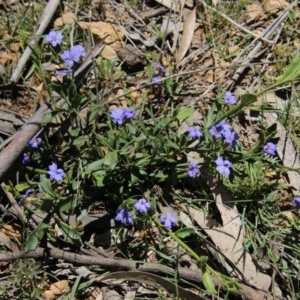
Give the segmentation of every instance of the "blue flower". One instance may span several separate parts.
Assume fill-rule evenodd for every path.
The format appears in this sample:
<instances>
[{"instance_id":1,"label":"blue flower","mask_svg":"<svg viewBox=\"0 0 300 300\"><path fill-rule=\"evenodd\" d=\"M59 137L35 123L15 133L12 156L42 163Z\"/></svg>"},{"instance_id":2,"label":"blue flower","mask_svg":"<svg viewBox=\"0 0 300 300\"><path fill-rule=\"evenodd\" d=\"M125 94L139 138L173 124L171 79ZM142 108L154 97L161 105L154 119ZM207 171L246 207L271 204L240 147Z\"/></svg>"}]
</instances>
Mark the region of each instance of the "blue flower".
<instances>
[{"instance_id":1,"label":"blue flower","mask_svg":"<svg viewBox=\"0 0 300 300\"><path fill-rule=\"evenodd\" d=\"M73 57L71 55L70 50L65 50L60 56L64 61L65 64L68 65L69 68L73 67L74 63Z\"/></svg>"},{"instance_id":2,"label":"blue flower","mask_svg":"<svg viewBox=\"0 0 300 300\"><path fill-rule=\"evenodd\" d=\"M129 120L135 117L136 113L136 111L135 110L131 108L125 107L124 109L124 113L123 113L125 120Z\"/></svg>"},{"instance_id":3,"label":"blue flower","mask_svg":"<svg viewBox=\"0 0 300 300\"><path fill-rule=\"evenodd\" d=\"M212 137L214 137L216 139L220 139L222 136L222 127L212 126L209 130L210 133Z\"/></svg>"},{"instance_id":4,"label":"blue flower","mask_svg":"<svg viewBox=\"0 0 300 300\"><path fill-rule=\"evenodd\" d=\"M147 213L147 212L151 207L150 203L144 198L139 199L137 202L136 202L134 206L138 212L139 211L141 213Z\"/></svg>"},{"instance_id":5,"label":"blue flower","mask_svg":"<svg viewBox=\"0 0 300 300\"><path fill-rule=\"evenodd\" d=\"M237 101L235 95L230 92L231 91L227 91L225 94L224 99L224 103L227 104L231 105L235 105Z\"/></svg>"},{"instance_id":6,"label":"blue flower","mask_svg":"<svg viewBox=\"0 0 300 300\"><path fill-rule=\"evenodd\" d=\"M68 65L69 68L72 68L74 64L79 62L81 57L85 57L87 55L82 45L76 45L69 50L65 50L60 56L64 61L65 64Z\"/></svg>"},{"instance_id":7,"label":"blue flower","mask_svg":"<svg viewBox=\"0 0 300 300\"><path fill-rule=\"evenodd\" d=\"M232 165L231 161L225 160L221 157L219 157L215 162L217 166L216 168L218 172L222 175L229 176L230 174L230 169Z\"/></svg>"},{"instance_id":8,"label":"blue flower","mask_svg":"<svg viewBox=\"0 0 300 300\"><path fill-rule=\"evenodd\" d=\"M110 113L113 121L113 122L119 125L121 125L126 121L130 120L131 119L136 115L136 111L134 109L126 107L123 107L119 108L112 109Z\"/></svg>"},{"instance_id":9,"label":"blue flower","mask_svg":"<svg viewBox=\"0 0 300 300\"><path fill-rule=\"evenodd\" d=\"M156 63L153 65L154 69L155 69L159 71L160 71L160 72L165 74L167 71L167 69L161 65L157 63Z\"/></svg>"},{"instance_id":10,"label":"blue flower","mask_svg":"<svg viewBox=\"0 0 300 300\"><path fill-rule=\"evenodd\" d=\"M26 198L35 191L32 189L27 189L23 197Z\"/></svg>"},{"instance_id":11,"label":"blue flower","mask_svg":"<svg viewBox=\"0 0 300 300\"><path fill-rule=\"evenodd\" d=\"M224 132L224 138L225 138L224 142L232 147L234 147L236 145L239 138L238 134L234 131L229 131L231 130Z\"/></svg>"},{"instance_id":12,"label":"blue flower","mask_svg":"<svg viewBox=\"0 0 300 300\"><path fill-rule=\"evenodd\" d=\"M70 51L72 56L75 62L79 62L80 58L82 57L86 57L87 55L87 54L83 46L81 45L76 45L74 46L70 49Z\"/></svg>"},{"instance_id":13,"label":"blue flower","mask_svg":"<svg viewBox=\"0 0 300 300\"><path fill-rule=\"evenodd\" d=\"M195 178L199 176L200 175L200 171L199 168L198 168L196 163L190 163L188 166L188 175L193 178Z\"/></svg>"},{"instance_id":14,"label":"blue flower","mask_svg":"<svg viewBox=\"0 0 300 300\"><path fill-rule=\"evenodd\" d=\"M151 82L155 85L157 86L161 85L162 78L159 76L153 76Z\"/></svg>"},{"instance_id":15,"label":"blue flower","mask_svg":"<svg viewBox=\"0 0 300 300\"><path fill-rule=\"evenodd\" d=\"M229 130L230 132L230 125L225 121L227 120L223 120L217 124L209 129L209 131L212 137L216 138L214 139L220 139L223 135L224 137Z\"/></svg>"},{"instance_id":16,"label":"blue flower","mask_svg":"<svg viewBox=\"0 0 300 300\"><path fill-rule=\"evenodd\" d=\"M188 136L193 139L199 138L203 137L201 136L203 135L198 126L191 126L193 127L189 127L188 130Z\"/></svg>"},{"instance_id":17,"label":"blue flower","mask_svg":"<svg viewBox=\"0 0 300 300\"><path fill-rule=\"evenodd\" d=\"M24 164L28 164L30 162L30 158L28 154L27 153L23 153L23 157L22 162Z\"/></svg>"},{"instance_id":18,"label":"blue flower","mask_svg":"<svg viewBox=\"0 0 300 300\"><path fill-rule=\"evenodd\" d=\"M57 168L57 164L56 163L52 163L48 168L49 168L48 174L50 175L50 179L52 179L58 182L61 182L64 176L66 175L63 169L59 168Z\"/></svg>"},{"instance_id":19,"label":"blue flower","mask_svg":"<svg viewBox=\"0 0 300 300\"><path fill-rule=\"evenodd\" d=\"M160 222L164 225L166 229L171 230L171 229L177 222L178 221L176 216L173 213L169 212L165 212L167 213L163 213L159 218Z\"/></svg>"},{"instance_id":20,"label":"blue flower","mask_svg":"<svg viewBox=\"0 0 300 300\"><path fill-rule=\"evenodd\" d=\"M61 44L63 37L62 33L59 31L52 31L46 35L46 42L51 44L53 47L57 47L56 46Z\"/></svg>"},{"instance_id":21,"label":"blue flower","mask_svg":"<svg viewBox=\"0 0 300 300\"><path fill-rule=\"evenodd\" d=\"M116 217L115 218L116 221L119 221L126 226L132 224L133 224L132 213L125 207L120 209Z\"/></svg>"},{"instance_id":22,"label":"blue flower","mask_svg":"<svg viewBox=\"0 0 300 300\"><path fill-rule=\"evenodd\" d=\"M274 143L270 142L268 142L265 146L264 144L263 151L264 153L269 155L274 156L276 155L276 145Z\"/></svg>"},{"instance_id":23,"label":"blue flower","mask_svg":"<svg viewBox=\"0 0 300 300\"><path fill-rule=\"evenodd\" d=\"M120 125L123 124L124 120L124 109L122 108L116 108L112 110L111 109L110 115L111 113L111 118L114 120L112 121Z\"/></svg>"},{"instance_id":24,"label":"blue flower","mask_svg":"<svg viewBox=\"0 0 300 300\"><path fill-rule=\"evenodd\" d=\"M293 200L293 202L296 206L296 207L300 209L300 198L299 197L295 197Z\"/></svg>"},{"instance_id":25,"label":"blue flower","mask_svg":"<svg viewBox=\"0 0 300 300\"><path fill-rule=\"evenodd\" d=\"M34 138L29 141L29 145L32 149L36 149L39 148L40 144L42 143L42 139L38 137L36 138Z\"/></svg>"},{"instance_id":26,"label":"blue flower","mask_svg":"<svg viewBox=\"0 0 300 300\"><path fill-rule=\"evenodd\" d=\"M34 190L30 188L29 190L28 188L18 203L19 206L21 206L26 198L30 196L30 193L31 195L34 191Z\"/></svg>"}]
</instances>

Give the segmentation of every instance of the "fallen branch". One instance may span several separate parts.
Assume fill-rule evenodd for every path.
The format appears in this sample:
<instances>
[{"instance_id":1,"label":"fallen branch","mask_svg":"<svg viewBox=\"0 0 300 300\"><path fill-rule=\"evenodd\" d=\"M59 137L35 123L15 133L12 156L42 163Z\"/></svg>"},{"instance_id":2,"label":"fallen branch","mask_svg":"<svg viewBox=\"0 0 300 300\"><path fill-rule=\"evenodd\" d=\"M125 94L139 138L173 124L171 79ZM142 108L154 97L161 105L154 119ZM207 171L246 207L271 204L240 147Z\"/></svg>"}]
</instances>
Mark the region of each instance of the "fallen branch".
<instances>
[{"instance_id":1,"label":"fallen branch","mask_svg":"<svg viewBox=\"0 0 300 300\"><path fill-rule=\"evenodd\" d=\"M0 251L0 262L7 261L11 261L20 259L49 257L57 259L61 259L72 263L86 266L87 265L98 265L104 268L107 268L111 270L122 270L146 272L154 274L160 274L174 276L177 270L180 278L202 284L203 279L201 270L195 270L179 267L175 270L174 269L164 265L156 263L139 262L127 259L122 259L102 257L98 255L96 256L90 256L61 250L57 248L51 247L50 249L38 248L36 250L27 252L23 251L13 252L6 252ZM243 299L250 300L256 299L259 300L266 299L271 296L268 292L255 290L254 288L241 284L240 285L240 290L235 292L243 297ZM219 285L219 282L215 279L213 279L215 285ZM272 299L276 299L274 296Z\"/></svg>"}]
</instances>

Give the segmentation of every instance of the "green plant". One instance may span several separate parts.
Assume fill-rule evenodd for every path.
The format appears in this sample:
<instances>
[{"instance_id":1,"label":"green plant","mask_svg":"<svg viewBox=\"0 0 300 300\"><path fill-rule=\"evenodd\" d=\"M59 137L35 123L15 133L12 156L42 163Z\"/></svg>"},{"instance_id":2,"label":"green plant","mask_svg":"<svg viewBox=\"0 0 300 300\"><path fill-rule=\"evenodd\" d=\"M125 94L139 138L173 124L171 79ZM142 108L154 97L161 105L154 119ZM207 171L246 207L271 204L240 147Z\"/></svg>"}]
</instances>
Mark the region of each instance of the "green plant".
<instances>
[{"instance_id":1,"label":"green plant","mask_svg":"<svg viewBox=\"0 0 300 300\"><path fill-rule=\"evenodd\" d=\"M11 285L10 287L12 290L14 296L23 299L40 299L45 287L44 274L40 263L32 259L28 259L26 260L20 260L13 263L13 265L11 277L9 277L9 281Z\"/></svg>"}]
</instances>

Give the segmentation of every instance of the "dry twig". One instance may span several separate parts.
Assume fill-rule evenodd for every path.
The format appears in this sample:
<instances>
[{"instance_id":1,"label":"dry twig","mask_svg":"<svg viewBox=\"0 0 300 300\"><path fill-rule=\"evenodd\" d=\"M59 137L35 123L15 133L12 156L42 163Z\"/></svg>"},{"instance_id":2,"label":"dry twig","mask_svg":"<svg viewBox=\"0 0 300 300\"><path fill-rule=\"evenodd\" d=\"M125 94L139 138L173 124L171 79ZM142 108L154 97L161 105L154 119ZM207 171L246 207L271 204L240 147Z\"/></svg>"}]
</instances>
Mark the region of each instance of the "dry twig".
<instances>
[{"instance_id":1,"label":"dry twig","mask_svg":"<svg viewBox=\"0 0 300 300\"><path fill-rule=\"evenodd\" d=\"M59 0L50 0L46 6L37 26L37 30L35 34L33 35L29 43L17 65L10 79L10 81L15 82L17 82L21 76L22 71L25 65L29 59L32 52L32 49L35 45L37 41L44 32L44 31L48 25L52 18L60 2Z\"/></svg>"}]
</instances>

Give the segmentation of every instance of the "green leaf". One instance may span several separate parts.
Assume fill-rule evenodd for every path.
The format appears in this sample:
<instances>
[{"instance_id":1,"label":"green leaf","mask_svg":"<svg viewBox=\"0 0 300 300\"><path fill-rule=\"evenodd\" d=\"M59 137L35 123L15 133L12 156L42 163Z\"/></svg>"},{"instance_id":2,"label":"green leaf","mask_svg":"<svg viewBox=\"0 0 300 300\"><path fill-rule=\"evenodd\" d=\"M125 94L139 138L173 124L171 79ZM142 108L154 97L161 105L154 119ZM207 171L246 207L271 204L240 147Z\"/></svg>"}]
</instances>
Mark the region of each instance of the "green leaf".
<instances>
[{"instance_id":1,"label":"green leaf","mask_svg":"<svg viewBox=\"0 0 300 300\"><path fill-rule=\"evenodd\" d=\"M103 159L103 164L107 166L112 170L116 167L118 159L117 152L118 151L111 151L113 152L108 152Z\"/></svg>"},{"instance_id":2,"label":"green leaf","mask_svg":"<svg viewBox=\"0 0 300 300\"><path fill-rule=\"evenodd\" d=\"M251 104L252 104L257 100L257 96L253 94L245 94L241 96L241 101L239 105L241 109L242 108L243 108L250 105Z\"/></svg>"},{"instance_id":3,"label":"green leaf","mask_svg":"<svg viewBox=\"0 0 300 300\"><path fill-rule=\"evenodd\" d=\"M82 145L88 141L88 139L85 135L84 137L81 136L77 138L72 141L72 143L74 146L78 146L78 147Z\"/></svg>"},{"instance_id":4,"label":"green leaf","mask_svg":"<svg viewBox=\"0 0 300 300\"><path fill-rule=\"evenodd\" d=\"M88 114L88 122L89 124L95 120L98 115L100 109L99 105L92 105L92 106L89 111Z\"/></svg>"},{"instance_id":5,"label":"green leaf","mask_svg":"<svg viewBox=\"0 0 300 300\"><path fill-rule=\"evenodd\" d=\"M185 108L180 111L175 117L177 120L181 121L186 119L192 115L195 111L194 108L190 107L186 108Z\"/></svg>"},{"instance_id":6,"label":"green leaf","mask_svg":"<svg viewBox=\"0 0 300 300\"><path fill-rule=\"evenodd\" d=\"M72 183L72 187L73 191L76 191L80 188L81 184L81 180L74 180Z\"/></svg>"},{"instance_id":7,"label":"green leaf","mask_svg":"<svg viewBox=\"0 0 300 300\"><path fill-rule=\"evenodd\" d=\"M29 183L20 183L16 185L15 184L15 188L18 192L22 192L30 187L28 184Z\"/></svg>"},{"instance_id":8,"label":"green leaf","mask_svg":"<svg viewBox=\"0 0 300 300\"><path fill-rule=\"evenodd\" d=\"M168 140L166 144L166 147L168 147L178 150L179 148L178 144L173 142L170 140Z\"/></svg>"},{"instance_id":9,"label":"green leaf","mask_svg":"<svg viewBox=\"0 0 300 300\"><path fill-rule=\"evenodd\" d=\"M52 189L52 185L50 179L46 178L46 176L45 175L41 175L40 178L40 185L43 191L52 196L55 196L55 194Z\"/></svg>"},{"instance_id":10,"label":"green leaf","mask_svg":"<svg viewBox=\"0 0 300 300\"><path fill-rule=\"evenodd\" d=\"M75 198L73 195L64 199L60 199L58 207L60 212L67 212L72 209L73 209L78 205L79 199L73 199Z\"/></svg>"},{"instance_id":11,"label":"green leaf","mask_svg":"<svg viewBox=\"0 0 300 300\"><path fill-rule=\"evenodd\" d=\"M106 172L102 170L100 170L98 171L93 173L93 177L95 178L97 187L103 187L104 185L104 181L103 183L106 173Z\"/></svg>"},{"instance_id":12,"label":"green leaf","mask_svg":"<svg viewBox=\"0 0 300 300\"><path fill-rule=\"evenodd\" d=\"M206 120L205 123L206 125L205 126L206 128L210 128L212 124L213 124L216 117L218 111L216 103L213 103L209 110L208 111L208 112L205 119Z\"/></svg>"},{"instance_id":13,"label":"green leaf","mask_svg":"<svg viewBox=\"0 0 300 300\"><path fill-rule=\"evenodd\" d=\"M6 288L2 286L0 286L0 295L4 295L5 291L6 293Z\"/></svg>"},{"instance_id":14,"label":"green leaf","mask_svg":"<svg viewBox=\"0 0 300 300\"><path fill-rule=\"evenodd\" d=\"M289 83L293 82L300 79L300 55L297 55L291 62L287 68L285 70L283 74L278 77L277 77L276 81L273 85L269 86L261 92L257 93L260 94L265 93L265 92L273 89L279 86Z\"/></svg>"},{"instance_id":15,"label":"green leaf","mask_svg":"<svg viewBox=\"0 0 300 300\"><path fill-rule=\"evenodd\" d=\"M130 183L131 181L131 186L134 186L137 182L138 184L139 178L140 177L135 176L132 172L131 174L131 178Z\"/></svg>"},{"instance_id":16,"label":"green leaf","mask_svg":"<svg viewBox=\"0 0 300 300\"><path fill-rule=\"evenodd\" d=\"M182 228L176 231L175 233L178 238L183 239L195 233L195 232L194 228L190 227L184 227L186 228Z\"/></svg>"},{"instance_id":17,"label":"green leaf","mask_svg":"<svg viewBox=\"0 0 300 300\"><path fill-rule=\"evenodd\" d=\"M80 133L80 129L78 128L73 128L75 129L70 129L69 132L70 136L74 137L78 137L79 133Z\"/></svg>"},{"instance_id":18,"label":"green leaf","mask_svg":"<svg viewBox=\"0 0 300 300\"><path fill-rule=\"evenodd\" d=\"M174 82L172 78L167 78L169 79L165 80L165 84L168 94L172 96L173 94L174 86Z\"/></svg>"},{"instance_id":19,"label":"green leaf","mask_svg":"<svg viewBox=\"0 0 300 300\"><path fill-rule=\"evenodd\" d=\"M85 174L89 174L95 171L99 171L97 170L102 169L103 165L103 159L102 159L95 161L85 166L84 171Z\"/></svg>"},{"instance_id":20,"label":"green leaf","mask_svg":"<svg viewBox=\"0 0 300 300\"><path fill-rule=\"evenodd\" d=\"M33 232L30 233L25 243L24 248L25 252L34 251L39 245L39 244L43 237L47 228L48 228L48 225L42 222L35 228Z\"/></svg>"},{"instance_id":21,"label":"green leaf","mask_svg":"<svg viewBox=\"0 0 300 300\"><path fill-rule=\"evenodd\" d=\"M47 123L51 122L51 121L53 117L52 113L46 113L43 118L41 123L43 124L47 124Z\"/></svg>"},{"instance_id":22,"label":"green leaf","mask_svg":"<svg viewBox=\"0 0 300 300\"><path fill-rule=\"evenodd\" d=\"M157 254L159 256L167 261L171 262L169 263L173 263L176 261L168 255L167 255L160 251L155 249L153 249Z\"/></svg>"},{"instance_id":23,"label":"green leaf","mask_svg":"<svg viewBox=\"0 0 300 300\"><path fill-rule=\"evenodd\" d=\"M156 173L154 173L155 178L159 180L161 182L165 180L168 176L169 175L167 175L161 170ZM150 175L151 177L151 174Z\"/></svg>"},{"instance_id":24,"label":"green leaf","mask_svg":"<svg viewBox=\"0 0 300 300\"><path fill-rule=\"evenodd\" d=\"M82 223L83 220L87 217L89 213L88 209L82 209L81 207L80 214L77 218L77 222Z\"/></svg>"},{"instance_id":25,"label":"green leaf","mask_svg":"<svg viewBox=\"0 0 300 300\"><path fill-rule=\"evenodd\" d=\"M78 244L81 240L81 236L78 230L74 228L73 228L67 224L60 220L57 220L57 224L61 230L62 233L64 237L67 241L72 242Z\"/></svg>"},{"instance_id":26,"label":"green leaf","mask_svg":"<svg viewBox=\"0 0 300 300\"><path fill-rule=\"evenodd\" d=\"M138 158L135 162L135 166L137 167L141 167L146 165L150 163L151 161L149 157L145 157L147 158L139 159L138 161Z\"/></svg>"},{"instance_id":27,"label":"green leaf","mask_svg":"<svg viewBox=\"0 0 300 300\"><path fill-rule=\"evenodd\" d=\"M206 290L209 294L216 294L217 292L215 288L215 284L214 284L212 279L208 271L206 269L203 273L202 277L204 286Z\"/></svg>"},{"instance_id":28,"label":"green leaf","mask_svg":"<svg viewBox=\"0 0 300 300\"><path fill-rule=\"evenodd\" d=\"M135 134L136 136L137 128L137 127L130 123L127 123L126 126L128 130L129 133L134 136Z\"/></svg>"},{"instance_id":29,"label":"green leaf","mask_svg":"<svg viewBox=\"0 0 300 300\"><path fill-rule=\"evenodd\" d=\"M76 299L76 292L78 291L80 280L81 282L82 277L80 274L76 279L75 283L73 285L72 290L69 296L70 296L69 299Z\"/></svg>"}]
</instances>

